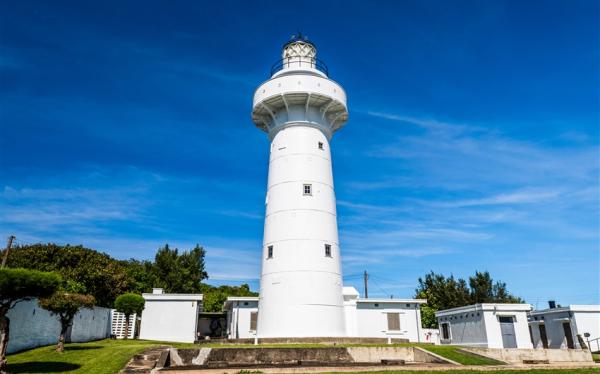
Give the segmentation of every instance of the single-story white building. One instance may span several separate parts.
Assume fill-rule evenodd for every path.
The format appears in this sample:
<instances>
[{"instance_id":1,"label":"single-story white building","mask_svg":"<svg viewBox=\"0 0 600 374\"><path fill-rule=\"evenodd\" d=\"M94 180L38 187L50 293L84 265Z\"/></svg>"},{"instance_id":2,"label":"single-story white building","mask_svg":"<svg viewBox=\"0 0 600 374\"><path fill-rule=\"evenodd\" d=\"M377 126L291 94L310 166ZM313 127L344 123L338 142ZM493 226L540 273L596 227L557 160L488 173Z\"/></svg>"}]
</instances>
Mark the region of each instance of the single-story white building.
<instances>
[{"instance_id":1,"label":"single-story white building","mask_svg":"<svg viewBox=\"0 0 600 374\"><path fill-rule=\"evenodd\" d=\"M344 287L343 291L345 314L346 332L348 337L381 338L407 339L411 342L422 342L424 335L422 329L420 313L420 305L427 302L422 299L412 299L360 298L357 290L353 287Z\"/></svg>"},{"instance_id":2,"label":"single-story white building","mask_svg":"<svg viewBox=\"0 0 600 374\"><path fill-rule=\"evenodd\" d=\"M235 339L254 338L256 335L256 331L258 311L258 303L259 297L228 297L223 309L227 314L227 335L228 339Z\"/></svg>"},{"instance_id":3,"label":"single-story white building","mask_svg":"<svg viewBox=\"0 0 600 374\"><path fill-rule=\"evenodd\" d=\"M484 303L444 310L436 312L440 333L440 343L490 348L533 348L529 332L527 314L531 309L531 305L527 304Z\"/></svg>"},{"instance_id":4,"label":"single-story white building","mask_svg":"<svg viewBox=\"0 0 600 374\"><path fill-rule=\"evenodd\" d=\"M352 287L343 287L346 334L349 337L380 338L407 339L412 342L425 342L432 338L430 332L422 330L420 316L420 305L424 304L427 300L413 299L361 299L357 290ZM252 338L256 336L259 297L229 297L224 305L224 309L227 313L228 339Z\"/></svg>"},{"instance_id":5,"label":"single-story white building","mask_svg":"<svg viewBox=\"0 0 600 374\"><path fill-rule=\"evenodd\" d=\"M198 320L199 314L202 310L202 306L203 294L165 294L161 288L155 288L152 293L146 293L142 294L145 300L145 307L142 313L142 317L139 338L142 339L193 343L197 338Z\"/></svg>"},{"instance_id":6,"label":"single-story white building","mask_svg":"<svg viewBox=\"0 0 600 374\"><path fill-rule=\"evenodd\" d=\"M556 307L552 301L549 309L537 310L530 313L529 324L534 347L537 348L559 348L582 349L578 336L587 344L590 346L591 351L600 351L600 305L572 305L565 307Z\"/></svg>"}]
</instances>

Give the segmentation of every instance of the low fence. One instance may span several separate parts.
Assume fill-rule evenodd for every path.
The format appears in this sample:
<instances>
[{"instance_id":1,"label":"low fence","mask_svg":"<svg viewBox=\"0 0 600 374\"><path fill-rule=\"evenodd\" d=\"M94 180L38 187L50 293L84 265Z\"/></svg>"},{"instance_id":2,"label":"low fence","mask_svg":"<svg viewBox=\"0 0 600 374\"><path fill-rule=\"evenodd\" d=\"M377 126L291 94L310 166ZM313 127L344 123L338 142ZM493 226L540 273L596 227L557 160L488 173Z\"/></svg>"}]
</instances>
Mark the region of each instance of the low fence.
<instances>
[{"instance_id":1,"label":"low fence","mask_svg":"<svg viewBox=\"0 0 600 374\"><path fill-rule=\"evenodd\" d=\"M9 341L7 349L9 353L57 343L60 330L60 323L57 317L39 306L36 300L22 301L9 311L7 316L10 320L10 328ZM82 309L75 315L72 326L67 333L67 341L78 342L84 342L106 338L110 336L110 308L96 307L92 309Z\"/></svg>"}]
</instances>

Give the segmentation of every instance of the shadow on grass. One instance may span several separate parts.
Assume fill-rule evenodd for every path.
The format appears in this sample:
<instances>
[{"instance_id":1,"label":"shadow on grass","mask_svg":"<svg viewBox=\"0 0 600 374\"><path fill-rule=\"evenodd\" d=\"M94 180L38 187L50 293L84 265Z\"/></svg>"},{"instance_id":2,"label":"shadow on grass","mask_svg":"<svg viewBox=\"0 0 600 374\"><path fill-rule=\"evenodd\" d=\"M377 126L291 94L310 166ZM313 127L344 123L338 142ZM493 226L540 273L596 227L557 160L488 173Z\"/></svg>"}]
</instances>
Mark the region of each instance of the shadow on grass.
<instances>
[{"instance_id":1,"label":"shadow on grass","mask_svg":"<svg viewBox=\"0 0 600 374\"><path fill-rule=\"evenodd\" d=\"M9 364L7 369L8 373L59 373L72 371L80 368L81 365L71 363L63 362L29 362L25 363Z\"/></svg>"},{"instance_id":2,"label":"shadow on grass","mask_svg":"<svg viewBox=\"0 0 600 374\"><path fill-rule=\"evenodd\" d=\"M85 350L98 349L105 348L102 346L93 346L95 345L87 346L70 346L66 345L65 347L65 351L78 351Z\"/></svg>"}]
</instances>

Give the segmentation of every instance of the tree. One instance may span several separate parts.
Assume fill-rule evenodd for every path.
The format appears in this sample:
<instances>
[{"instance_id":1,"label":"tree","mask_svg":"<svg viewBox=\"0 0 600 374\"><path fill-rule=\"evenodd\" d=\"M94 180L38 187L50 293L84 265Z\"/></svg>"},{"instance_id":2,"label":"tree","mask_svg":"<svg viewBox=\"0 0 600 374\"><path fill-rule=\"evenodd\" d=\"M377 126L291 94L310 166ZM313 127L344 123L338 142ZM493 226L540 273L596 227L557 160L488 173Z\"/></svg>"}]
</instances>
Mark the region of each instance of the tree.
<instances>
[{"instance_id":1,"label":"tree","mask_svg":"<svg viewBox=\"0 0 600 374\"><path fill-rule=\"evenodd\" d=\"M4 373L6 368L6 350L9 339L10 320L7 316L8 311L14 307L18 302L31 299L37 297L45 297L50 295L60 286L61 278L58 274L24 269L20 268L14 269L6 268L0 270L0 369L0 373Z\"/></svg>"},{"instance_id":2,"label":"tree","mask_svg":"<svg viewBox=\"0 0 600 374\"><path fill-rule=\"evenodd\" d=\"M473 277L469 277L469 284L462 278L455 279L453 275L449 277L431 272L423 278L418 279L419 284L414 295L418 298L423 298L427 299L427 304L421 306L421 318L423 327L430 328L437 328L437 320L435 317L435 311L464 306L476 303L498 302L519 303L523 302L523 300L508 293L505 283L499 281L494 283L489 273L477 271Z\"/></svg>"},{"instance_id":3,"label":"tree","mask_svg":"<svg viewBox=\"0 0 600 374\"><path fill-rule=\"evenodd\" d=\"M54 244L33 244L35 245L19 246L12 249L8 262L8 266L14 268L19 267L44 271L51 271L61 274L64 279L76 282L85 286L88 294L94 296L98 305L111 308L116 296L129 291L130 284L125 265L121 262L95 250L79 246L62 246Z\"/></svg>"},{"instance_id":4,"label":"tree","mask_svg":"<svg viewBox=\"0 0 600 374\"><path fill-rule=\"evenodd\" d=\"M127 339L129 334L129 319L131 315L136 314L140 314L144 308L145 301L143 297L137 294L131 293L127 293L119 296L115 301L115 307L117 311L123 313L125 316L125 339Z\"/></svg>"},{"instance_id":5,"label":"tree","mask_svg":"<svg viewBox=\"0 0 600 374\"><path fill-rule=\"evenodd\" d=\"M190 251L185 251L180 254L177 248L171 250L168 244L158 250L155 256L154 267L156 284L154 285L162 288L168 293L200 293L202 280L207 279L208 275L205 270L205 262L204 264L205 251L201 246L197 245Z\"/></svg>"},{"instance_id":6,"label":"tree","mask_svg":"<svg viewBox=\"0 0 600 374\"><path fill-rule=\"evenodd\" d=\"M92 308L95 303L94 296L82 294L76 292L84 292L84 287L80 285L69 282L67 286L62 289L64 290L57 291L49 297L39 299L39 305L53 314L58 316L61 326L59 337L56 349L57 352L64 352L65 337L68 327L72 325L74 316L80 308Z\"/></svg>"},{"instance_id":7,"label":"tree","mask_svg":"<svg viewBox=\"0 0 600 374\"><path fill-rule=\"evenodd\" d=\"M258 296L258 293L251 291L248 284L243 284L237 287L235 286L229 286L223 285L218 287L214 287L209 285L203 284L200 291L203 295L203 310L207 312L218 312L222 311L223 305L228 296Z\"/></svg>"}]
</instances>

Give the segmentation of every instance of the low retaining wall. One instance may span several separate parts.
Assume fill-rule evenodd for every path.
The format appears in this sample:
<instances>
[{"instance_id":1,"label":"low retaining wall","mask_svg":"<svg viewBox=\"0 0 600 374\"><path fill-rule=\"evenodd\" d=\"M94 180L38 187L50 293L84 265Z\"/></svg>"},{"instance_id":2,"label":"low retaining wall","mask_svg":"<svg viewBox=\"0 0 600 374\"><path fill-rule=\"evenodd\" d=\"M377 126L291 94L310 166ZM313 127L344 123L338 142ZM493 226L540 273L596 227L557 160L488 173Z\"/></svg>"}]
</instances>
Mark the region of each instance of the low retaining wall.
<instances>
[{"instance_id":1,"label":"low retaining wall","mask_svg":"<svg viewBox=\"0 0 600 374\"><path fill-rule=\"evenodd\" d=\"M386 344L389 342L387 338L372 338L338 337L298 337L294 338L258 338L258 344L293 344L297 343L310 344L328 344L332 345L341 344ZM199 344L254 344L254 338L242 338L240 339L228 339L202 340L195 343ZM392 338L390 343L408 343L410 340L403 338Z\"/></svg>"},{"instance_id":2,"label":"low retaining wall","mask_svg":"<svg viewBox=\"0 0 600 374\"><path fill-rule=\"evenodd\" d=\"M263 366L274 366L308 364L318 364L326 366L361 364L380 364L384 361L391 361L417 363L452 363L417 347L358 347L338 348L334 347L314 348L302 348L212 348L190 349L170 349L170 367L193 366L217 367L222 366L240 367Z\"/></svg>"},{"instance_id":3,"label":"low retaining wall","mask_svg":"<svg viewBox=\"0 0 600 374\"><path fill-rule=\"evenodd\" d=\"M57 343L60 330L60 324L57 316L52 315L46 310L40 307L35 299L33 300L20 302L8 312L7 316L10 320L10 331L7 352L11 353L23 350ZM91 309L82 309L75 315L70 335L70 342L83 342L102 339L110 336L110 309L99 307Z\"/></svg>"},{"instance_id":4,"label":"low retaining wall","mask_svg":"<svg viewBox=\"0 0 600 374\"><path fill-rule=\"evenodd\" d=\"M509 363L522 363L526 360L541 361L548 361L549 363L572 362L593 362L592 356L590 352L586 350L566 349L514 349L482 348L470 348L461 348L461 350L484 356Z\"/></svg>"}]
</instances>

